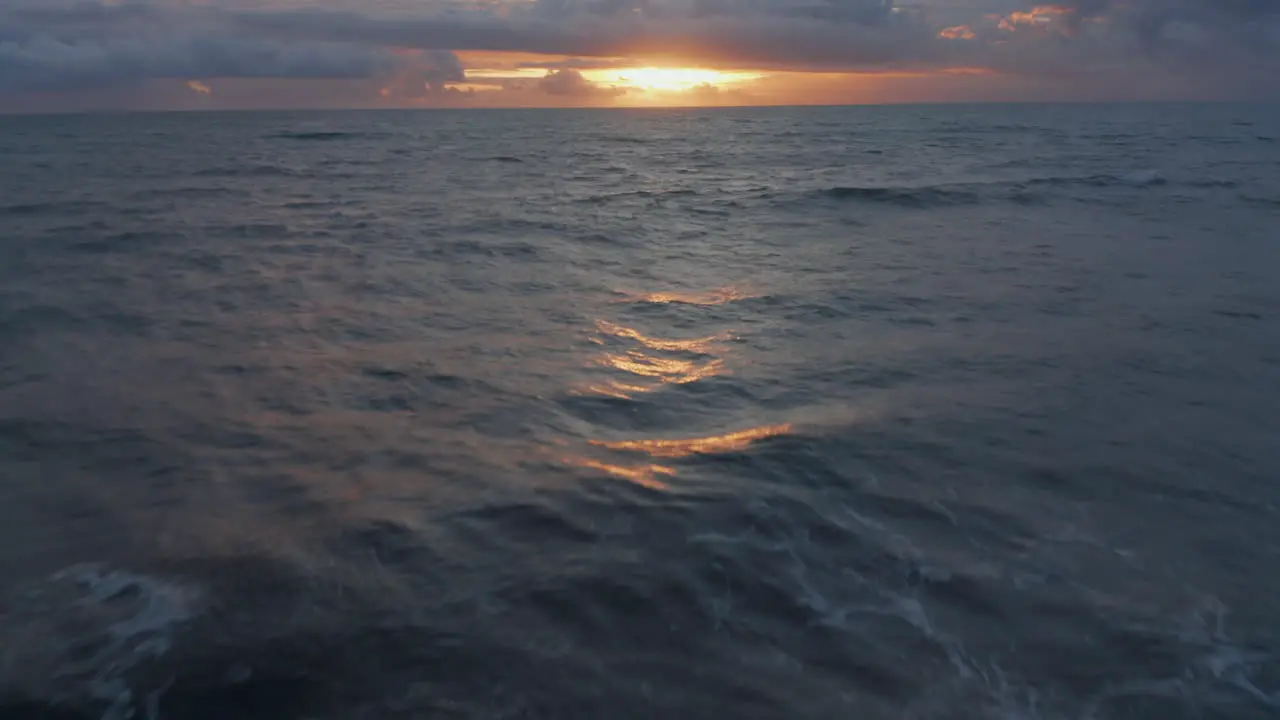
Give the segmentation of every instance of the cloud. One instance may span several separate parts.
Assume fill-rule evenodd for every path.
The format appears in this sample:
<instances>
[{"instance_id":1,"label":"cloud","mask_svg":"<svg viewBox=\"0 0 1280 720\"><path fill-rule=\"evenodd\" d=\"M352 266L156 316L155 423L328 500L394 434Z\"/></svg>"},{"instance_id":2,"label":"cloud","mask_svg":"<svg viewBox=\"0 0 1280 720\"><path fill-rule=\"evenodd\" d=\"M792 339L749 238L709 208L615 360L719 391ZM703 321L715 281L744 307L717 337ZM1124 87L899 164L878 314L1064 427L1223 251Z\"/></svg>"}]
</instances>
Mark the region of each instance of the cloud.
<instances>
[{"instance_id":1,"label":"cloud","mask_svg":"<svg viewBox=\"0 0 1280 720\"><path fill-rule=\"evenodd\" d=\"M915 0L909 9L885 0L386 0L146 0L99 2L0 0L0 93L57 91L141 83L158 79L267 78L367 79L374 95L388 89L397 97L440 97L452 85L467 80L456 51L500 51L547 55L549 61L520 64L553 71L531 86L563 98L613 92L590 84L575 71L648 61L765 70L874 72L888 70L929 71L955 67L984 68L1004 76L1026 78L1054 87L1097 88L1113 95L1147 90L1156 79L1191 95L1213 92L1245 97L1280 97L1280 1L1276 0L1063 0L1053 4L1006 0Z\"/></svg>"},{"instance_id":2,"label":"cloud","mask_svg":"<svg viewBox=\"0 0 1280 720\"><path fill-rule=\"evenodd\" d=\"M465 80L465 71L462 63L455 53L445 50L430 50L424 56L425 63L421 65L424 81L429 90L441 91L445 88L447 83L461 82Z\"/></svg>"},{"instance_id":3,"label":"cloud","mask_svg":"<svg viewBox=\"0 0 1280 720\"><path fill-rule=\"evenodd\" d=\"M1028 11L1015 11L1002 18L998 26L1001 30L1015 31L1021 28L1042 29L1052 24L1054 19L1071 15L1076 12L1076 8L1057 5L1044 5L1035 7Z\"/></svg>"},{"instance_id":4,"label":"cloud","mask_svg":"<svg viewBox=\"0 0 1280 720\"><path fill-rule=\"evenodd\" d=\"M244 32L299 40L338 39L346 42L470 51L509 51L585 57L641 56L703 63L773 66L820 64L848 67L938 56L925 29L908 23L867 24L855 21L836 23L802 14L772 14L684 15L669 11L618 18L591 12L549 18L538 12L514 13L502 19L482 14L445 14L391 19L325 11L306 11L237 14L237 25Z\"/></svg>"},{"instance_id":5,"label":"cloud","mask_svg":"<svg viewBox=\"0 0 1280 720\"><path fill-rule=\"evenodd\" d=\"M1076 0L1053 5L1040 5L996 17L998 29L1022 39L1021 48L1034 48L1033 63L1057 60L1061 68L1079 67L1124 74L1138 64L1147 74L1182 79L1192 86L1196 83L1252 89L1252 94L1280 97L1280 82L1269 68L1280 64L1280 3L1269 0ZM991 34L977 31L978 40L993 41ZM1034 41L1028 35L1044 36Z\"/></svg>"},{"instance_id":6,"label":"cloud","mask_svg":"<svg viewBox=\"0 0 1280 720\"><path fill-rule=\"evenodd\" d=\"M197 80L191 80L186 83L187 87L193 91L200 94L207 95L212 94L212 90L209 85Z\"/></svg>"},{"instance_id":7,"label":"cloud","mask_svg":"<svg viewBox=\"0 0 1280 720\"><path fill-rule=\"evenodd\" d=\"M447 91L451 83L460 83L466 81L464 66L456 54L448 50L402 51L396 52L398 69L392 76L383 81L380 92L381 96L410 100L417 100L441 95Z\"/></svg>"},{"instance_id":8,"label":"cloud","mask_svg":"<svg viewBox=\"0 0 1280 720\"><path fill-rule=\"evenodd\" d=\"M313 40L286 43L270 36L237 34L217 13L171 11L147 5L106 6L86 3L38 8L20 7L6 12L0 4L0 91L60 91L134 83L156 79L205 79L223 77L361 78L387 74L404 63L377 45Z\"/></svg>"},{"instance_id":9,"label":"cloud","mask_svg":"<svg viewBox=\"0 0 1280 720\"><path fill-rule=\"evenodd\" d=\"M737 104L752 102L752 95L740 88L726 88L707 82L703 82L679 93L701 105Z\"/></svg>"},{"instance_id":10,"label":"cloud","mask_svg":"<svg viewBox=\"0 0 1280 720\"><path fill-rule=\"evenodd\" d=\"M1070 3L1009 6L996 0L963 6L939 1L902 13L880 0L861 0L849 3L777 0L731 3L726 0L683 0L679 2L539 0L529 5L512 5L503 16L473 10L389 18L374 15L313 10L239 13L235 20L249 35L262 33L301 40L338 39L350 42L481 51L513 51L588 58L644 57L713 65L774 69L847 70L980 66L1015 74L1060 74L1085 71L1129 73L1137 63L1181 73L1191 69L1200 75L1233 75L1252 66L1251 75L1275 88L1275 79L1264 67L1280 61L1278 4L1269 0L1080 0ZM1203 53L1187 66L1189 38L1222 51L1218 57ZM940 25L934 18L963 12L970 21Z\"/></svg>"},{"instance_id":11,"label":"cloud","mask_svg":"<svg viewBox=\"0 0 1280 720\"><path fill-rule=\"evenodd\" d=\"M537 89L550 95L580 98L606 96L612 97L627 93L627 88L605 86L589 81L576 69L560 69L550 71L536 83Z\"/></svg>"},{"instance_id":12,"label":"cloud","mask_svg":"<svg viewBox=\"0 0 1280 720\"><path fill-rule=\"evenodd\" d=\"M977 37L970 25L960 25L945 28L939 32L939 37L947 39L956 39L971 40Z\"/></svg>"},{"instance_id":13,"label":"cloud","mask_svg":"<svg viewBox=\"0 0 1280 720\"><path fill-rule=\"evenodd\" d=\"M659 20L672 20L740 15L804 18L875 25L887 21L893 10L893 0L747 0L619 0L536 0L514 6L525 16L556 21L592 16L604 18L631 18L640 17Z\"/></svg>"},{"instance_id":14,"label":"cloud","mask_svg":"<svg viewBox=\"0 0 1280 720\"><path fill-rule=\"evenodd\" d=\"M564 69L584 70L611 69L623 69L635 66L635 62L630 60L621 60L598 58L569 58L561 60L548 59L544 61L528 61L517 63L515 67L523 69L545 69L549 70Z\"/></svg>"}]
</instances>

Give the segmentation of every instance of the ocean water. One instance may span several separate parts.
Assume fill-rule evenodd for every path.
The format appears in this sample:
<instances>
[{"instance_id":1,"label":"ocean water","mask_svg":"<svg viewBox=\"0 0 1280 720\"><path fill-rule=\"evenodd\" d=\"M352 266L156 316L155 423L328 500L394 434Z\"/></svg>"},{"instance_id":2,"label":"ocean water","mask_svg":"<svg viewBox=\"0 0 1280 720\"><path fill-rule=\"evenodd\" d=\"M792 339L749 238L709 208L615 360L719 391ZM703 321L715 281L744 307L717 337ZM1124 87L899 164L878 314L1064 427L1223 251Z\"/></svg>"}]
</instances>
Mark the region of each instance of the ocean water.
<instances>
[{"instance_id":1,"label":"ocean water","mask_svg":"<svg viewBox=\"0 0 1280 720\"><path fill-rule=\"evenodd\" d=\"M0 118L0 718L326 720L361 718L1215 719L1280 717L1280 115L1263 106L1082 106L176 114Z\"/></svg>"}]
</instances>

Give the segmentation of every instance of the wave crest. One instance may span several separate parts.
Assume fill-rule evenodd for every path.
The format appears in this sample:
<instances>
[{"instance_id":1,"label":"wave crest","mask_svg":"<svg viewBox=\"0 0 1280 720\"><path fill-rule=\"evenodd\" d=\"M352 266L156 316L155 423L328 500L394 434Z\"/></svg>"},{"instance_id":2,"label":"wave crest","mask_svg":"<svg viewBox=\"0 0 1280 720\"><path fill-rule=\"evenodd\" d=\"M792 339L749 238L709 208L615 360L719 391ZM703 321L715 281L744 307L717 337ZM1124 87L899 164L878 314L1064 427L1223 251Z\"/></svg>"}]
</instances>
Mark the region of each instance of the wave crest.
<instances>
[{"instance_id":1,"label":"wave crest","mask_svg":"<svg viewBox=\"0 0 1280 720\"><path fill-rule=\"evenodd\" d=\"M1143 189L1175 184L1198 189L1233 188L1235 183L1211 179L1197 179L1173 183L1159 170L1146 169L1129 172L1071 176L1045 176L1018 180L909 186L836 186L809 192L807 196L839 201L889 205L911 209L927 209L1011 202L1024 205L1052 199L1042 192L1047 188L1134 188Z\"/></svg>"},{"instance_id":2,"label":"wave crest","mask_svg":"<svg viewBox=\"0 0 1280 720\"><path fill-rule=\"evenodd\" d=\"M200 594L192 588L160 578L113 569L95 563L69 567L24 592L0 619L0 695L66 707L101 707L101 720L120 720L137 716L140 709L155 707L164 688L134 688L130 678L139 669L169 653L178 627L193 618Z\"/></svg>"},{"instance_id":3,"label":"wave crest","mask_svg":"<svg viewBox=\"0 0 1280 720\"><path fill-rule=\"evenodd\" d=\"M947 189L934 186L927 186L912 188L838 186L823 191L824 195L839 200L848 200L890 204L915 208L977 204L983 200L975 193L962 190Z\"/></svg>"}]
</instances>

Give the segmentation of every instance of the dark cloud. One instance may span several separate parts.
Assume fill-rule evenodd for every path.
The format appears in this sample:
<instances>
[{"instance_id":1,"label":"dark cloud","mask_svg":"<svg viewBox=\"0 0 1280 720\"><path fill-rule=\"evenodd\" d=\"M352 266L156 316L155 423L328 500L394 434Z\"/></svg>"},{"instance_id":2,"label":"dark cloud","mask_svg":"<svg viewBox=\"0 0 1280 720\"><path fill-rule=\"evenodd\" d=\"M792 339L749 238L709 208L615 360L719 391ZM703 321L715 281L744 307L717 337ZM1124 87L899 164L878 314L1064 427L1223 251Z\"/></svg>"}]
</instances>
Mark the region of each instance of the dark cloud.
<instances>
[{"instance_id":1,"label":"dark cloud","mask_svg":"<svg viewBox=\"0 0 1280 720\"><path fill-rule=\"evenodd\" d=\"M1156 51L1162 51L1186 42L1190 38L1197 38L1219 50L1229 52L1244 43L1258 50L1280 48L1280 3L1270 0L1150 0L1145 3L1123 5L1113 1L1089 0L1075 5L1081 16L1113 17L1134 31L1146 48Z\"/></svg>"},{"instance_id":2,"label":"dark cloud","mask_svg":"<svg viewBox=\"0 0 1280 720\"><path fill-rule=\"evenodd\" d=\"M537 0L527 8L531 16L549 19L564 19L591 15L606 17L644 17L650 19L664 19L740 15L813 18L867 24L881 24L889 18L893 7L893 0L598 0Z\"/></svg>"},{"instance_id":3,"label":"dark cloud","mask_svg":"<svg viewBox=\"0 0 1280 720\"><path fill-rule=\"evenodd\" d=\"M465 72L462 62L454 52L446 50L430 50L423 56L421 65L424 82L429 90L439 92L445 90L448 83L464 82L465 78Z\"/></svg>"},{"instance_id":4,"label":"dark cloud","mask_svg":"<svg viewBox=\"0 0 1280 720\"><path fill-rule=\"evenodd\" d=\"M229 35L181 35L127 40L110 39L67 39L42 35L18 41L0 41L0 90L63 90L165 78L264 77L325 78L359 78L389 73L397 61L381 51L365 47L328 43L282 44L254 38L239 38Z\"/></svg>"},{"instance_id":5,"label":"dark cloud","mask_svg":"<svg viewBox=\"0 0 1280 720\"><path fill-rule=\"evenodd\" d=\"M195 79L220 77L363 78L381 76L394 71L405 62L382 47L365 43L335 42L320 38L287 43L265 35L237 33L215 13L176 13L145 5L112 6L79 4L41 8L22 7L6 12L0 5L0 91L30 90L53 91L134 83L155 79Z\"/></svg>"},{"instance_id":6,"label":"dark cloud","mask_svg":"<svg viewBox=\"0 0 1280 720\"><path fill-rule=\"evenodd\" d=\"M1146 63L1150 68L1195 81L1211 82L1215 80L1253 88L1264 95L1280 94L1280 83L1271 69L1280 63L1280 3L1275 0L1071 0L1042 8L1062 11L1045 17L1044 30L1061 29L1063 37L1044 44L1050 49L1055 45L1086 51L1093 64L1106 62L1123 71L1124 60Z\"/></svg>"},{"instance_id":7,"label":"dark cloud","mask_svg":"<svg viewBox=\"0 0 1280 720\"><path fill-rule=\"evenodd\" d=\"M935 42L934 31L923 25L896 23L877 26L854 23L834 23L812 18L759 15L706 17L632 18L624 23L585 13L554 22L535 14L509 18L468 15L447 15L394 20L343 13L299 11L279 13L252 13L236 15L237 25L244 33L301 39L323 38L397 46L479 51L510 51L586 57L643 56L649 58L674 58L689 62L776 67L819 65L850 68L869 65L944 61L944 48Z\"/></svg>"},{"instance_id":8,"label":"dark cloud","mask_svg":"<svg viewBox=\"0 0 1280 720\"><path fill-rule=\"evenodd\" d=\"M385 80L381 95L402 100L419 100L443 95L450 90L449 83L459 83L466 80L465 71L461 61L454 52L442 50L431 50L412 55L403 55L398 58L400 69L395 75Z\"/></svg>"},{"instance_id":9,"label":"dark cloud","mask_svg":"<svg viewBox=\"0 0 1280 720\"><path fill-rule=\"evenodd\" d=\"M636 66L634 61L597 58L569 58L561 60L531 61L517 63L516 67L526 69L545 69L550 70L565 69L584 70L607 69L623 69Z\"/></svg>"},{"instance_id":10,"label":"dark cloud","mask_svg":"<svg viewBox=\"0 0 1280 720\"><path fill-rule=\"evenodd\" d=\"M1277 84L1267 67L1280 61L1275 3L1256 0L1082 0L1058 6L1070 12L1039 12L1036 22L1017 24L1016 19L1033 15L1031 2L992 19L991 7L971 6L973 36L957 31L950 37L938 37L946 27L932 19L945 5L901 13L880 0L817 4L774 0L732 4L725 0L694 0L686 4L656 6L650 3L558 0L541 0L526 12L512 12L501 18L481 13L456 13L390 20L371 16L311 11L240 14L236 20L247 33L265 33L298 39L328 38L354 42L463 50L514 51L573 56L581 58L630 56L757 68L824 69L924 68L963 65L987 67L1009 73L1132 72L1139 64L1155 72L1162 63L1171 71L1235 76L1244 70L1273 90Z\"/></svg>"},{"instance_id":11,"label":"dark cloud","mask_svg":"<svg viewBox=\"0 0 1280 720\"><path fill-rule=\"evenodd\" d=\"M549 95L578 98L597 97L612 97L624 94L628 91L624 88L605 86L586 80L578 70L572 69L562 69L551 71L537 82L536 88Z\"/></svg>"}]
</instances>

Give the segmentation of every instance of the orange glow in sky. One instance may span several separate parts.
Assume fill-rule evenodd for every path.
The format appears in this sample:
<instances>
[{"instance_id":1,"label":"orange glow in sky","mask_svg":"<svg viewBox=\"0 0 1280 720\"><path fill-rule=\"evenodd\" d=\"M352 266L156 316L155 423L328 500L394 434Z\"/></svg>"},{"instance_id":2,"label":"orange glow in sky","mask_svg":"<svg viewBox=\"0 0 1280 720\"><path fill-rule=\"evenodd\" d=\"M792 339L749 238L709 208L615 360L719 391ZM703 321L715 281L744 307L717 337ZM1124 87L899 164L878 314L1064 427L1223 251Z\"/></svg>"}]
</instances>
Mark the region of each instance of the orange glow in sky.
<instances>
[{"instance_id":1,"label":"orange glow in sky","mask_svg":"<svg viewBox=\"0 0 1280 720\"><path fill-rule=\"evenodd\" d=\"M703 68L659 67L635 67L603 70L597 69L582 71L584 78L595 83L611 86L635 88L648 91L669 92L687 91L703 86L723 87L761 78L762 73L746 71L720 70Z\"/></svg>"},{"instance_id":2,"label":"orange glow in sky","mask_svg":"<svg viewBox=\"0 0 1280 720\"><path fill-rule=\"evenodd\" d=\"M984 67L887 68L859 71L806 70L681 64L677 59L626 58L622 57L586 58L518 52L468 51L455 53L466 74L446 81L448 92L423 92L424 72L412 69L383 84L380 103L390 106L523 107L676 107L839 104L868 104L982 98L984 93L1008 84L1006 76ZM943 30L950 42L967 42L973 31L959 26ZM421 51L405 51L412 57L429 57ZM673 297L668 302L705 302ZM1007 99L996 95L985 99Z\"/></svg>"},{"instance_id":3,"label":"orange glow in sky","mask_svg":"<svg viewBox=\"0 0 1280 720\"><path fill-rule=\"evenodd\" d=\"M454 83L452 87L473 93L467 101L474 105L576 105L636 107L870 103L927 100L937 86L960 87L974 83L956 82L956 76L994 75L989 70L973 68L855 72L824 72L751 68L711 67L665 62L647 62L642 58L599 58L585 62L570 57L498 52L461 52L459 56L466 68L466 83ZM594 88L595 93L549 95L535 91L551 72L568 72L580 74L583 88Z\"/></svg>"}]
</instances>

